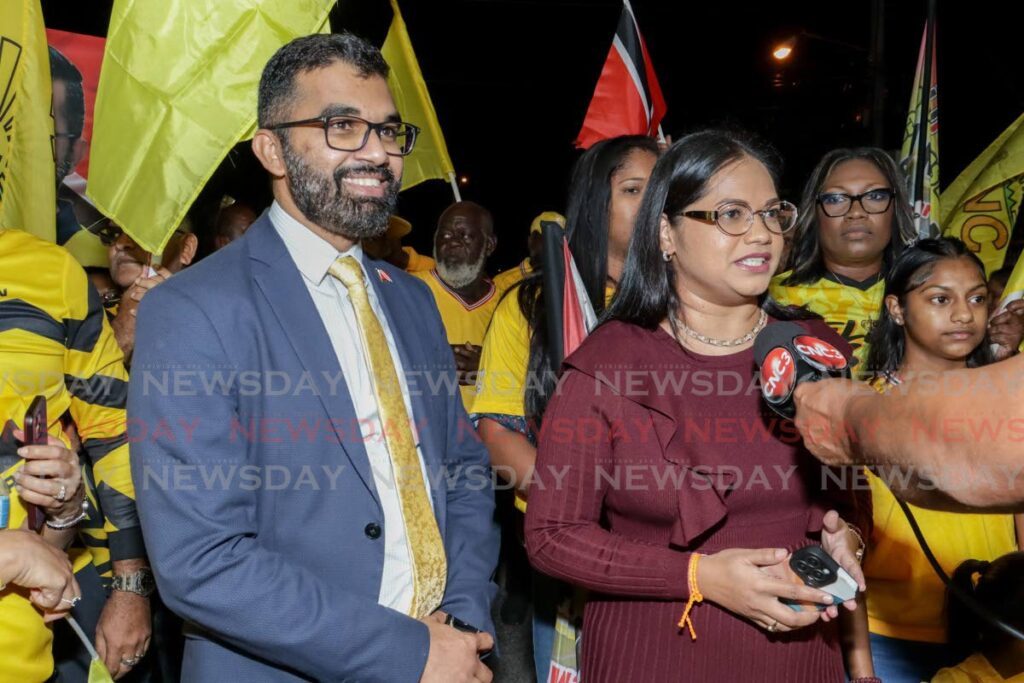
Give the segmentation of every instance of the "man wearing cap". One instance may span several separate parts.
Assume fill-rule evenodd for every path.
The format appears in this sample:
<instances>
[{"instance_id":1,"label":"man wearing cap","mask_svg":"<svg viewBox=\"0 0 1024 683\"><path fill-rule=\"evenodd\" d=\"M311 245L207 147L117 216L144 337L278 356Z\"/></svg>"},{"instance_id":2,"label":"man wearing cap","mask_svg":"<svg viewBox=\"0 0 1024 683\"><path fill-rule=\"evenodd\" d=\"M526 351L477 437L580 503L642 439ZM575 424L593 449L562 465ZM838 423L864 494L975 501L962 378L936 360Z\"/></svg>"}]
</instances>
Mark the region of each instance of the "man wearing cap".
<instances>
[{"instance_id":1,"label":"man wearing cap","mask_svg":"<svg viewBox=\"0 0 1024 683\"><path fill-rule=\"evenodd\" d=\"M471 408L477 371L484 337L499 298L497 287L487 276L485 270L486 261L497 245L491 212L474 202L464 201L450 205L440 216L434 238L433 254L436 265L433 269L412 273L427 284L435 300L446 330L447 337L454 353L463 403L468 412Z\"/></svg>"},{"instance_id":2,"label":"man wearing cap","mask_svg":"<svg viewBox=\"0 0 1024 683\"><path fill-rule=\"evenodd\" d=\"M542 235L542 223L547 221L554 222L564 228L566 219L560 214L553 211L545 211L538 215L531 223L528 240L528 247L529 255L518 265L500 273L493 279L500 298L503 293L526 277L540 266L541 252L543 244Z\"/></svg>"}]
</instances>

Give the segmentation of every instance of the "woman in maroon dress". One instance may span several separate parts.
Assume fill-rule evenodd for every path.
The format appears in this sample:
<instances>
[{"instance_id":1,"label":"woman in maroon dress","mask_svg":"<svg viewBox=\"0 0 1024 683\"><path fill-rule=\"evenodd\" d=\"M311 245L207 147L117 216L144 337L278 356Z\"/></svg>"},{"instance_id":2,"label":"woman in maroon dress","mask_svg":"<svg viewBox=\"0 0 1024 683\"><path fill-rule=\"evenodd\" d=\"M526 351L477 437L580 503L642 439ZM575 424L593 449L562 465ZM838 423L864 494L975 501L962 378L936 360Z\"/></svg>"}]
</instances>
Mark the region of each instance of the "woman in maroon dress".
<instances>
[{"instance_id":1,"label":"woman in maroon dress","mask_svg":"<svg viewBox=\"0 0 1024 683\"><path fill-rule=\"evenodd\" d=\"M769 155L738 136L712 131L683 137L658 161L644 196L620 288L604 322L566 362L560 386L544 417L526 527L528 553L539 570L591 590L583 625L581 678L587 683L656 681L828 683L846 681L838 622L867 626L853 600L841 612L826 594L793 582L785 560L791 550L818 542L862 585L857 549L871 519L869 498L846 491L850 472L823 472L803 447L793 425L768 411L760 398L752 350L754 336L772 319L795 319L803 315L774 305L764 297L782 250L782 234L795 224L796 208L778 198ZM849 347L819 319L797 322L848 354ZM825 611L790 609L779 598L829 604ZM871 676L870 662L850 667L853 678ZM865 530L858 534L843 519Z\"/></svg>"}]
</instances>

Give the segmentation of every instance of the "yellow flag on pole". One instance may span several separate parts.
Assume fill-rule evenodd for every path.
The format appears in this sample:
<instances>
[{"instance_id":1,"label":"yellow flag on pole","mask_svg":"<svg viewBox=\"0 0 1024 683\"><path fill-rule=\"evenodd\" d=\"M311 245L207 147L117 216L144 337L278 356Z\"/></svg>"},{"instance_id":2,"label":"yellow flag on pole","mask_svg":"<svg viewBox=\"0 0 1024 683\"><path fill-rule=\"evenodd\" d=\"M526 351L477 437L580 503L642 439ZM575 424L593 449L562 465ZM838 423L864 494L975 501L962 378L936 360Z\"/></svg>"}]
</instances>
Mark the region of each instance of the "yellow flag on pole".
<instances>
[{"instance_id":1,"label":"yellow flag on pole","mask_svg":"<svg viewBox=\"0 0 1024 683\"><path fill-rule=\"evenodd\" d=\"M938 235L940 223L938 121L938 94L936 68L936 38L935 0L929 0L929 15L922 40L909 110L900 157L900 164L908 184L908 195L914 211L917 234L922 238Z\"/></svg>"},{"instance_id":2,"label":"yellow flag on pole","mask_svg":"<svg viewBox=\"0 0 1024 683\"><path fill-rule=\"evenodd\" d=\"M256 127L256 88L264 66L275 51L295 37L329 30L328 15L334 0L115 0L98 88L87 194L100 210L112 218L147 251L159 254L202 188L233 145L252 135Z\"/></svg>"},{"instance_id":3,"label":"yellow flag on pole","mask_svg":"<svg viewBox=\"0 0 1024 683\"><path fill-rule=\"evenodd\" d=\"M390 0L394 16L382 49L382 53L390 68L388 82L401 116L404 120L421 128L414 150L405 160L402 189L407 189L429 179L453 179L454 170L439 122L410 41L406 26L396 0Z\"/></svg>"},{"instance_id":4,"label":"yellow flag on pole","mask_svg":"<svg viewBox=\"0 0 1024 683\"><path fill-rule=\"evenodd\" d=\"M1003 266L1006 253L1024 194L1024 115L1021 115L961 173L942 195L941 202L944 209L943 234L960 239L981 258L989 275Z\"/></svg>"},{"instance_id":5,"label":"yellow flag on pole","mask_svg":"<svg viewBox=\"0 0 1024 683\"><path fill-rule=\"evenodd\" d=\"M51 242L55 241L56 191L51 87L48 48L39 0L0 0L0 228L19 228Z\"/></svg>"}]
</instances>

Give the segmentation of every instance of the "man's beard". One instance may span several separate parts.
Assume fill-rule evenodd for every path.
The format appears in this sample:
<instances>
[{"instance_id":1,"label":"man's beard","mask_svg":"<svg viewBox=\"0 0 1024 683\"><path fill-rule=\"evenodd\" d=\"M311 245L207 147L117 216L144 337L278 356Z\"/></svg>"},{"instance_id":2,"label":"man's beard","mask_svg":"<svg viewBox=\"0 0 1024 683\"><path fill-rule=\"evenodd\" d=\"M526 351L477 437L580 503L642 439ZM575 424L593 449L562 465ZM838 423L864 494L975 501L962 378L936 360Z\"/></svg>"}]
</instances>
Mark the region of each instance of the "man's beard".
<instances>
[{"instance_id":1,"label":"man's beard","mask_svg":"<svg viewBox=\"0 0 1024 683\"><path fill-rule=\"evenodd\" d=\"M469 263L446 263L439 257L435 246L434 253L437 273L445 283L455 289L466 287L475 281L483 271L487 255L483 249L475 262Z\"/></svg>"},{"instance_id":2,"label":"man's beard","mask_svg":"<svg viewBox=\"0 0 1024 683\"><path fill-rule=\"evenodd\" d=\"M288 174L290 191L297 207L308 220L325 230L356 241L378 237L385 233L397 201L399 185L390 169L366 164L358 166L337 168L332 177L321 174L290 148L287 144L283 144L283 154ZM383 197L353 197L345 190L342 182L345 177L356 173L377 175L382 183L387 183L387 189Z\"/></svg>"}]
</instances>

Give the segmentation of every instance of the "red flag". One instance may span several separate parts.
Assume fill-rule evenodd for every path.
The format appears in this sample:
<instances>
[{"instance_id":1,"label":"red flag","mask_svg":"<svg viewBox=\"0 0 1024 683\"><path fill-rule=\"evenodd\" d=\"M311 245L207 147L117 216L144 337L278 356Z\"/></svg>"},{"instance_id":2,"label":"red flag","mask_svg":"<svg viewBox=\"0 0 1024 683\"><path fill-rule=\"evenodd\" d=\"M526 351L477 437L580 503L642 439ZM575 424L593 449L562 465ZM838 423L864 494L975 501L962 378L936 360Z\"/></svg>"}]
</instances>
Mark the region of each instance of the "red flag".
<instances>
[{"instance_id":1,"label":"red flag","mask_svg":"<svg viewBox=\"0 0 1024 683\"><path fill-rule=\"evenodd\" d=\"M667 109L654 69L628 0L624 0L624 4L612 43L575 146L586 149L600 140L622 135L636 134L655 136Z\"/></svg>"}]
</instances>

